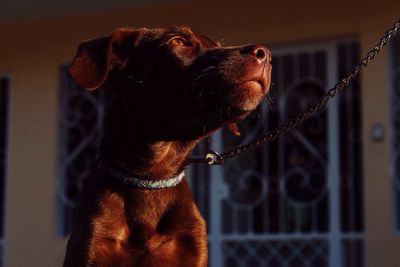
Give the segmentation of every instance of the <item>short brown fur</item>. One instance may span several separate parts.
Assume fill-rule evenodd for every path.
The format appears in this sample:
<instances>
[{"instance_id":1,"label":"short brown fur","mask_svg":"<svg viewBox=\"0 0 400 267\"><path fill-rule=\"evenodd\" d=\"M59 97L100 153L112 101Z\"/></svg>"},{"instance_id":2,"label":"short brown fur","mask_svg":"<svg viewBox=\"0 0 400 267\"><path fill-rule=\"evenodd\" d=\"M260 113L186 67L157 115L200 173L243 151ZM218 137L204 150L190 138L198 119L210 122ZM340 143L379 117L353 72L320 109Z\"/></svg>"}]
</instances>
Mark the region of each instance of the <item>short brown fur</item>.
<instances>
[{"instance_id":1,"label":"short brown fur","mask_svg":"<svg viewBox=\"0 0 400 267\"><path fill-rule=\"evenodd\" d=\"M236 123L249 114L268 92L271 67L269 51L265 47L252 45L232 47L222 47L217 43L186 28L162 29L136 29L123 28L115 31L113 35L83 42L71 64L70 73L78 86L92 90L102 87L107 100L105 108L104 135L98 153L103 162L115 164L135 177L146 179L166 179L180 173L184 168L189 154L198 142L225 124L237 134ZM198 211L187 183L183 181L174 187L162 189L149 189L133 188L117 181L106 171L97 170L86 183L76 216L73 232L68 244L64 267L95 266L156 266L203 267L207 265L207 246L205 222Z\"/></svg>"}]
</instances>

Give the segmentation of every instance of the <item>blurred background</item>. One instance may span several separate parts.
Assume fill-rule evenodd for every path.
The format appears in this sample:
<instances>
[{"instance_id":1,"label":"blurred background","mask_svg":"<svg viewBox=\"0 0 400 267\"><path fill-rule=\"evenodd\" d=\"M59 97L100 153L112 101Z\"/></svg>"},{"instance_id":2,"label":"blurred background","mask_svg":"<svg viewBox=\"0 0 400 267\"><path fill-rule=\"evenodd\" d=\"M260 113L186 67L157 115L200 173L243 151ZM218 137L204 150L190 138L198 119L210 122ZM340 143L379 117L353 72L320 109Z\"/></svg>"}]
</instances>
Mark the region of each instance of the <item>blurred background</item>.
<instances>
[{"instance_id":1,"label":"blurred background","mask_svg":"<svg viewBox=\"0 0 400 267\"><path fill-rule=\"evenodd\" d=\"M123 0L50 1L1 0L0 5L0 226L1 266L61 266L68 236L71 230L71 215L84 180L90 174L98 127L101 122L103 100L101 90L91 94L77 89L66 75L66 67L74 55L79 41L109 34L117 27L161 27L186 24L195 30L227 45L258 43L270 47L273 57L273 84L270 94L256 112L239 125L242 137L234 137L223 129L199 145L194 154L200 154L211 148L222 151L232 148L274 128L312 103L353 67L400 15L399 0L365 1L326 0L284 1L250 0L245 1L207 0ZM228 162L222 167L194 165L189 169L189 181L199 207L208 224L209 250L209 266L284 267L399 267L400 262L400 40L398 37L362 74L351 86L324 109L302 125L276 141Z\"/></svg>"}]
</instances>

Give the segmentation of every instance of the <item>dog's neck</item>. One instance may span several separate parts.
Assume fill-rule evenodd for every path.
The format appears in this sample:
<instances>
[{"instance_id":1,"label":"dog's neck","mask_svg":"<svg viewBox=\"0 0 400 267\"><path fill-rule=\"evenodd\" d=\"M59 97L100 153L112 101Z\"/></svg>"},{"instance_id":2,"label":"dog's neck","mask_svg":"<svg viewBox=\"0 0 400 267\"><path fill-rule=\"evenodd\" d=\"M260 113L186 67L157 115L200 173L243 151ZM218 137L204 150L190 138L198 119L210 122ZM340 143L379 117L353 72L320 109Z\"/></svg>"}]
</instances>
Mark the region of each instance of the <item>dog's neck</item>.
<instances>
[{"instance_id":1,"label":"dog's neck","mask_svg":"<svg viewBox=\"0 0 400 267\"><path fill-rule=\"evenodd\" d=\"M135 177L139 178L160 180L169 178L178 174L183 170L186 160L190 152L201 138L185 141L174 140L171 138L166 141L161 141L157 133L157 127L166 127L164 126L158 126L158 122L148 119L143 122L143 117L150 111L136 110L131 110L136 107L136 103L126 102L127 97L123 97L116 92L121 91L115 89L106 91L106 97L104 117L103 134L100 150L100 154L105 160L109 160L116 164ZM133 116L132 114L136 114L141 112L142 115Z\"/></svg>"},{"instance_id":2,"label":"dog's neck","mask_svg":"<svg viewBox=\"0 0 400 267\"><path fill-rule=\"evenodd\" d=\"M103 155L107 154L112 156L105 159L110 160L122 168L133 176L148 179L153 179L160 180L169 178L180 173L183 169L187 158L191 150L193 149L197 142L194 141L190 142L168 141L169 142L159 141L160 142L126 144L123 146L116 143L108 144L107 153L101 152Z\"/></svg>"}]
</instances>

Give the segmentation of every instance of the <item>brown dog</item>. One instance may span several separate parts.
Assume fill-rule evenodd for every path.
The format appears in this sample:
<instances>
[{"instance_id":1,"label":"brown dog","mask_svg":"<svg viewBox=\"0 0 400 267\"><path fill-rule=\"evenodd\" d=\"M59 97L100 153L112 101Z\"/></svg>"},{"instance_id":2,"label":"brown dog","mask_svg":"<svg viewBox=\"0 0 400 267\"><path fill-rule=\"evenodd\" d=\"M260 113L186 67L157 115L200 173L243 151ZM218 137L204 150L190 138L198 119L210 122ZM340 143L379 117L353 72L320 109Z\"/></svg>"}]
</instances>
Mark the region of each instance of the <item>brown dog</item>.
<instances>
[{"instance_id":1,"label":"brown dog","mask_svg":"<svg viewBox=\"0 0 400 267\"><path fill-rule=\"evenodd\" d=\"M269 89L271 65L269 51L263 46L250 45L233 47L222 47L217 43L186 28L164 29L122 29L115 30L112 36L91 40L81 44L70 67L70 74L79 87L94 90L102 86L107 100L105 110L104 135L99 153L101 158L98 171L86 184L77 214L73 232L68 244L64 267L93 266L169 266L190 267L207 265L207 247L205 224L193 200L188 184L182 180L184 167L190 152L198 142L223 125L232 125L246 116L258 105Z\"/></svg>"}]
</instances>

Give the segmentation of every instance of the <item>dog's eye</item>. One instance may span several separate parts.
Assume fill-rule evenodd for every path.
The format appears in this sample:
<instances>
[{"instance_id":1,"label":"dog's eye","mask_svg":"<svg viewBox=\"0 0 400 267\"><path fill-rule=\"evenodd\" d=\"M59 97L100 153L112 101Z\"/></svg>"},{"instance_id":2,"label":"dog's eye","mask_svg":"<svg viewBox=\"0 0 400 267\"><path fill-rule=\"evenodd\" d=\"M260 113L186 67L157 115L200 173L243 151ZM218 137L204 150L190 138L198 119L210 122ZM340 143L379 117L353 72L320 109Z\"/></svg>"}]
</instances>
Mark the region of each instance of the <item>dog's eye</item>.
<instances>
[{"instance_id":1,"label":"dog's eye","mask_svg":"<svg viewBox=\"0 0 400 267\"><path fill-rule=\"evenodd\" d=\"M186 45L186 40L181 37L175 37L171 39L168 42L168 44L170 44L174 46L186 46L187 44Z\"/></svg>"}]
</instances>

